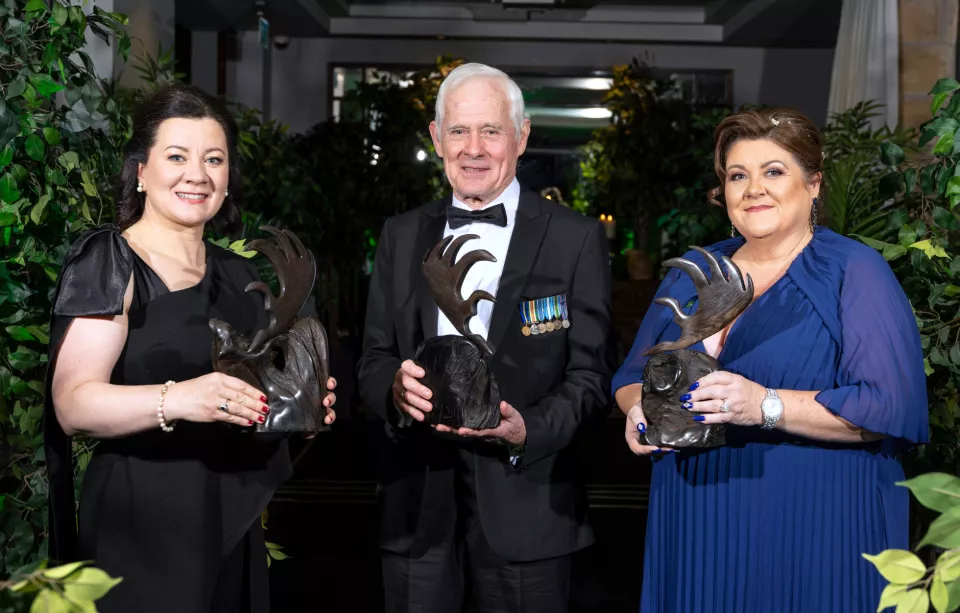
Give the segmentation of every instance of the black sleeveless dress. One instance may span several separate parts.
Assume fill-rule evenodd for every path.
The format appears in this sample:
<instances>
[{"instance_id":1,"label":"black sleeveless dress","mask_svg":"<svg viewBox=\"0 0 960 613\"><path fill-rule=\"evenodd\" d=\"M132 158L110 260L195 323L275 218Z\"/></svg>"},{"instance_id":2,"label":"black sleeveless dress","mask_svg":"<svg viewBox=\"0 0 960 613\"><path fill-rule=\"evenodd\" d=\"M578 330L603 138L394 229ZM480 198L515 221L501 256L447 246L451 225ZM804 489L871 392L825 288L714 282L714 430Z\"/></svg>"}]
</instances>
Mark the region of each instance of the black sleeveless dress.
<instances>
[{"instance_id":1,"label":"black sleeveless dress","mask_svg":"<svg viewBox=\"0 0 960 613\"><path fill-rule=\"evenodd\" d=\"M156 273L131 249L116 227L107 225L87 232L67 253L54 301L44 429L50 480L50 557L55 561L89 560L122 582L96 604L102 613L211 613L261 613L269 610L266 556L259 516L279 486L292 472L287 442L261 440L243 428L222 424L177 423L172 434L156 429L121 438L99 440L82 484L78 518L75 514L70 441L59 426L54 413L50 384L60 346L73 317L121 314L124 293L132 274L135 283L127 339L110 381L118 385L162 384L168 380L180 382L212 372L210 318L223 319L248 337L267 323L261 295L243 289L258 278L255 268L244 258L208 243L205 275L197 285L171 292Z\"/></svg>"}]
</instances>

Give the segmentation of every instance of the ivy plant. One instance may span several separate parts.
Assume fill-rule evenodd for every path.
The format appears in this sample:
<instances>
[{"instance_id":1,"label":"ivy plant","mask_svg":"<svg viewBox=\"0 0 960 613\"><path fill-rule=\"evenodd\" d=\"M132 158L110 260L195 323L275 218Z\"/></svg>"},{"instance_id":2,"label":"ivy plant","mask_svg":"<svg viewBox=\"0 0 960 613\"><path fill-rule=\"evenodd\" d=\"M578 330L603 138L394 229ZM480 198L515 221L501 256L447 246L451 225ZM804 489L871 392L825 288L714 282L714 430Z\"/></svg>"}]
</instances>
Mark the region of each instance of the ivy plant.
<instances>
[{"instance_id":1,"label":"ivy plant","mask_svg":"<svg viewBox=\"0 0 960 613\"><path fill-rule=\"evenodd\" d=\"M109 218L110 204L105 188L119 167L118 151L129 120L111 100L95 72L91 58L84 52L86 33L91 32L113 41L124 59L130 44L124 28L126 17L94 7L91 15L63 0L0 0L0 242L3 251L0 260L0 576L10 577L0 594L0 610L13 610L25 600L13 598L16 593L35 593L34 610L93 611L93 602L111 588L114 580L83 564L47 570L42 560L46 555L47 484L41 423L51 300L62 260L70 244L86 229ZM81 472L88 457L84 441L77 441L77 470Z\"/></svg>"}]
</instances>

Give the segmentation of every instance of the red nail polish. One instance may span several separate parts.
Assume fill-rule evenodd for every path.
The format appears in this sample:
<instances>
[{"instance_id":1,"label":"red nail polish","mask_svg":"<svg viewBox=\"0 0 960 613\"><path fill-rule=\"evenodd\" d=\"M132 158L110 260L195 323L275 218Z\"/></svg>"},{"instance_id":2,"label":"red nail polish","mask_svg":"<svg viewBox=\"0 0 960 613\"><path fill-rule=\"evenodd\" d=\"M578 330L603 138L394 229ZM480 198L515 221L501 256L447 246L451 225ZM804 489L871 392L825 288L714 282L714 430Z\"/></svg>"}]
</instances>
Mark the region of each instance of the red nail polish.
<instances>
[{"instance_id":1,"label":"red nail polish","mask_svg":"<svg viewBox=\"0 0 960 613\"><path fill-rule=\"evenodd\" d=\"M260 415L259 420L261 423L265 422L265 417Z\"/></svg>"},{"instance_id":2,"label":"red nail polish","mask_svg":"<svg viewBox=\"0 0 960 613\"><path fill-rule=\"evenodd\" d=\"M262 412L265 414L269 413L270 409L267 406L263 406L262 408Z\"/></svg>"},{"instance_id":3,"label":"red nail polish","mask_svg":"<svg viewBox=\"0 0 960 613\"><path fill-rule=\"evenodd\" d=\"M254 422L253 421L249 421L249 425L254 425Z\"/></svg>"},{"instance_id":4,"label":"red nail polish","mask_svg":"<svg viewBox=\"0 0 960 613\"><path fill-rule=\"evenodd\" d=\"M267 400L268 399L264 396L261 396L260 399L261 402L266 402Z\"/></svg>"}]
</instances>

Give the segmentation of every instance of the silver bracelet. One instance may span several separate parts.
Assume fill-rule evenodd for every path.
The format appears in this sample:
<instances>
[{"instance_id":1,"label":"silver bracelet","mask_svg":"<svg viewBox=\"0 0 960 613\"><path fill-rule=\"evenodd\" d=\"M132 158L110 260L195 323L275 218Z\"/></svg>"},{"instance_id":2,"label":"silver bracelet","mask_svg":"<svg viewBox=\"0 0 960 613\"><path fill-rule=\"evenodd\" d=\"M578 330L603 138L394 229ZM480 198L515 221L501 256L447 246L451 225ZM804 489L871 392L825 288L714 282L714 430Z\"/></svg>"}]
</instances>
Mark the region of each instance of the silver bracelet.
<instances>
[{"instance_id":1,"label":"silver bracelet","mask_svg":"<svg viewBox=\"0 0 960 613\"><path fill-rule=\"evenodd\" d=\"M164 417L163 408L166 394L170 386L172 386L175 382L171 380L166 382L162 387L157 407L157 416L160 426L163 431L168 433L174 430L175 425L168 426Z\"/></svg>"}]
</instances>

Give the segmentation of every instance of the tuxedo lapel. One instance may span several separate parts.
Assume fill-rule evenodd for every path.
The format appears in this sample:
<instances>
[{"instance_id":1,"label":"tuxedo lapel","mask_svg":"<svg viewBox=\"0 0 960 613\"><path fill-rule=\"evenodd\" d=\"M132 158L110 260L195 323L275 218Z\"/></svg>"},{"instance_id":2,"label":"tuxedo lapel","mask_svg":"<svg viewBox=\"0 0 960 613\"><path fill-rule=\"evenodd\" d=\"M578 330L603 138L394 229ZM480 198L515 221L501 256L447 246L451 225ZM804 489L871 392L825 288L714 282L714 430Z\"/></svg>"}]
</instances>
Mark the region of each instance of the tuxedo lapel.
<instances>
[{"instance_id":1,"label":"tuxedo lapel","mask_svg":"<svg viewBox=\"0 0 960 613\"><path fill-rule=\"evenodd\" d=\"M550 213L542 213L539 196L534 192L526 190L521 193L515 223L497 293L487 340L496 354L496 350L513 316L517 312L521 294L527 282L528 275L533 266L545 235L550 217Z\"/></svg>"},{"instance_id":2,"label":"tuxedo lapel","mask_svg":"<svg viewBox=\"0 0 960 613\"><path fill-rule=\"evenodd\" d=\"M418 233L415 240L414 255L411 264L411 273L416 289L418 307L420 312L420 320L424 339L431 338L437 335L438 325L438 308L430 290L429 285L421 270L423 256L442 239L446 223L444 211L450 200L449 196L448 198L439 202L436 206L425 209L421 215Z\"/></svg>"}]
</instances>

